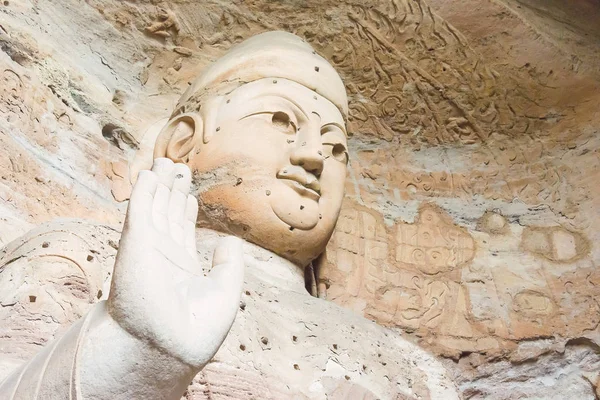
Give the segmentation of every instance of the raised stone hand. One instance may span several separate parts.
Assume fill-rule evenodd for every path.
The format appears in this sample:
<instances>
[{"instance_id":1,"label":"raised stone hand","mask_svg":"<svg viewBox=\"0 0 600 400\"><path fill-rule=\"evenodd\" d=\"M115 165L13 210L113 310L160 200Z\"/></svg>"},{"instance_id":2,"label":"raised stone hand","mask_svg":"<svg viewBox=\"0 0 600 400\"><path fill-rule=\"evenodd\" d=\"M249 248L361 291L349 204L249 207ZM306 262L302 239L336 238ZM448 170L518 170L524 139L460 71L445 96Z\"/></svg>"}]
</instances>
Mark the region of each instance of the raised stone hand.
<instances>
[{"instance_id":1,"label":"raised stone hand","mask_svg":"<svg viewBox=\"0 0 600 400\"><path fill-rule=\"evenodd\" d=\"M196 252L195 226L198 207L196 199L190 195L191 176L189 168L183 164L174 164L170 159L160 158L155 160L151 171L142 171L133 189L117 256L108 304L108 312L118 324L132 335L150 343L161 350L194 368L202 368L214 355L225 338L234 320L238 308L243 281L243 257L241 240L234 238L223 239L215 250L212 269L208 275L203 274Z\"/></svg>"}]
</instances>

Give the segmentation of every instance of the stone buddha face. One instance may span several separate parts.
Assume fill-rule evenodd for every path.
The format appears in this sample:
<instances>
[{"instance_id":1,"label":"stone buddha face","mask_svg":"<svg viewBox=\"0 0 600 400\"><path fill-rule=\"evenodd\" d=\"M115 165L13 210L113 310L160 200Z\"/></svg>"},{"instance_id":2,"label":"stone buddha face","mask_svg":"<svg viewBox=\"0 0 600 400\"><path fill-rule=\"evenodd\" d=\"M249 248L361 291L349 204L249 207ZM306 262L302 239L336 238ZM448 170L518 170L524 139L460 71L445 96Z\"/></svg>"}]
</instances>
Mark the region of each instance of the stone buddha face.
<instances>
[{"instance_id":1,"label":"stone buddha face","mask_svg":"<svg viewBox=\"0 0 600 400\"><path fill-rule=\"evenodd\" d=\"M322 253L334 229L342 203L348 156L344 118L338 107L325 97L296 81L284 78L265 77L208 94L192 96L180 106L159 137L154 156L166 156L176 161L187 163L193 173L195 184L195 193L200 205L199 225L234 234L303 266Z\"/></svg>"}]
</instances>

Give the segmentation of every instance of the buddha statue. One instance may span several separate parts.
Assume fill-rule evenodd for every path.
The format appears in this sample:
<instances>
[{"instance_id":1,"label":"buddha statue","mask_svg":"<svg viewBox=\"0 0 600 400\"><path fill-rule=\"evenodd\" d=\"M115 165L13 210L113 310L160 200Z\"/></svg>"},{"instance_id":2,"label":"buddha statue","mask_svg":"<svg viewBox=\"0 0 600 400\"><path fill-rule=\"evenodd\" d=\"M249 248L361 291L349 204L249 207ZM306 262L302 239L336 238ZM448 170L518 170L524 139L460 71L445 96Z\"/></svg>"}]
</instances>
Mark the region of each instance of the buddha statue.
<instances>
[{"instance_id":1,"label":"buddha statue","mask_svg":"<svg viewBox=\"0 0 600 400\"><path fill-rule=\"evenodd\" d=\"M5 331L0 331L0 351L5 355L0 361L6 378L0 386L0 397L16 399L180 399L228 398L245 399L455 399L459 396L439 361L397 333L314 296L306 290L305 269L323 252L333 232L342 204L348 156L345 122L348 110L345 88L335 69L303 40L286 32L268 32L245 40L202 72L180 99L173 114L157 138L152 169L141 172L135 182L119 244L115 243L118 233L106 227L78 221L63 221L46 225L8 245L0 255L0 314ZM42 323L56 327L36 335ZM29 361L22 360L34 351L40 351Z\"/></svg>"}]
</instances>

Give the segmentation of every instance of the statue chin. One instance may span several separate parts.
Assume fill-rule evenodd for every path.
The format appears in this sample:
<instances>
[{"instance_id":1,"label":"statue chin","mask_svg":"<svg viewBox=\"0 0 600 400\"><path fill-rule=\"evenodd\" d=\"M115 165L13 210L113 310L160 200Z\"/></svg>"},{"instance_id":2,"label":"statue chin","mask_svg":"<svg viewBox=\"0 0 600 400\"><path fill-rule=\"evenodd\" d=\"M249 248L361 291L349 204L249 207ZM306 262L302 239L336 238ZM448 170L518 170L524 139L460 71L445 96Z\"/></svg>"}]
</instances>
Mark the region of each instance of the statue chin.
<instances>
[{"instance_id":1,"label":"statue chin","mask_svg":"<svg viewBox=\"0 0 600 400\"><path fill-rule=\"evenodd\" d=\"M331 211L327 212L324 207L327 203L324 197L319 201L299 195L295 190L283 183L243 177L243 183L238 186L231 182L213 186L203 191L194 193L201 205L198 226L232 234L275 253L302 267L306 265L323 251L333 230L335 216ZM228 172L237 177L236 170L232 168ZM239 189L247 185L247 190Z\"/></svg>"},{"instance_id":2,"label":"statue chin","mask_svg":"<svg viewBox=\"0 0 600 400\"><path fill-rule=\"evenodd\" d=\"M296 190L286 185L279 185L272 193L270 204L273 211L277 217L291 228L303 230L307 231L313 229L319 221L319 206L318 202L311 198L298 194ZM301 187L299 190L303 190Z\"/></svg>"}]
</instances>

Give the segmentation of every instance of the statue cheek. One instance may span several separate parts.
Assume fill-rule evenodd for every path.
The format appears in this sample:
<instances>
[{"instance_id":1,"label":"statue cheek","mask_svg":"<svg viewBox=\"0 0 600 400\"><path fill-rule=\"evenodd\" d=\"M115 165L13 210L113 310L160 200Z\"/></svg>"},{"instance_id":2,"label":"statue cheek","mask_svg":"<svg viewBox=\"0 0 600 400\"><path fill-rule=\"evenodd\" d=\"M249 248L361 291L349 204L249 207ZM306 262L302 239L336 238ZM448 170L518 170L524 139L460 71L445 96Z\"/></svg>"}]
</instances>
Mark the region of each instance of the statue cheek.
<instances>
[{"instance_id":1,"label":"statue cheek","mask_svg":"<svg viewBox=\"0 0 600 400\"><path fill-rule=\"evenodd\" d=\"M319 204L314 200L300 195L293 189L282 183L278 182L272 191L272 193L269 197L272 210L281 221L290 226L290 229L310 230L316 226L319 221Z\"/></svg>"},{"instance_id":2,"label":"statue cheek","mask_svg":"<svg viewBox=\"0 0 600 400\"><path fill-rule=\"evenodd\" d=\"M327 198L333 203L339 203L340 205L344 194L344 190L346 182L346 172L347 168L346 165L338 161L332 160L327 162L320 178L320 181L323 193L327 193Z\"/></svg>"}]
</instances>

